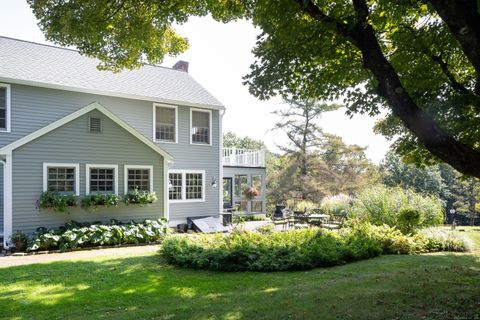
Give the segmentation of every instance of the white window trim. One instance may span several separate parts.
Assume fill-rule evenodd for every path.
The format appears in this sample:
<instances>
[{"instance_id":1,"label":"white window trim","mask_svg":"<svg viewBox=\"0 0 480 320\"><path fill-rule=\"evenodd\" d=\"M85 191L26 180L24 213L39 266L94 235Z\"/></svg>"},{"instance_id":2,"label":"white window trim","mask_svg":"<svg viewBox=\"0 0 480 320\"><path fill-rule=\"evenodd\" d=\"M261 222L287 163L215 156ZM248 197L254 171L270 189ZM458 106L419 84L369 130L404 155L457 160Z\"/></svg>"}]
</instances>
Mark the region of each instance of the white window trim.
<instances>
[{"instance_id":1,"label":"white window trim","mask_svg":"<svg viewBox=\"0 0 480 320\"><path fill-rule=\"evenodd\" d=\"M11 131L11 86L10 84L0 83L0 87L6 88L6 129L0 128L0 132L10 133Z\"/></svg>"},{"instance_id":2,"label":"white window trim","mask_svg":"<svg viewBox=\"0 0 480 320\"><path fill-rule=\"evenodd\" d=\"M181 193L182 199L180 200L173 200L169 199L169 204L170 203L184 203L201 202L205 202L205 195L206 177L205 170L169 170L168 173L168 180L169 178L170 173L180 173L182 176L182 189ZM191 173L195 174L199 173L202 174L202 198L200 199L186 199L186 175L187 173ZM169 194L168 197L169 198Z\"/></svg>"},{"instance_id":3,"label":"white window trim","mask_svg":"<svg viewBox=\"0 0 480 320\"><path fill-rule=\"evenodd\" d=\"M43 163L43 190L45 193L48 189L48 168L51 167L72 168L76 169L75 170L75 195L78 196L80 195L80 165L77 163Z\"/></svg>"},{"instance_id":4,"label":"white window trim","mask_svg":"<svg viewBox=\"0 0 480 320\"><path fill-rule=\"evenodd\" d=\"M118 165L98 164L86 164L86 195L90 195L90 168L95 168L114 169L114 194L118 195Z\"/></svg>"},{"instance_id":5,"label":"white window trim","mask_svg":"<svg viewBox=\"0 0 480 320\"><path fill-rule=\"evenodd\" d=\"M190 125L189 130L190 140L190 144L195 145L201 145L208 146L212 146L212 112L211 110L192 108L190 108ZM193 121L192 115L193 111L200 112L208 113L209 115L209 144L201 143L196 143L192 142L192 125Z\"/></svg>"},{"instance_id":6,"label":"white window trim","mask_svg":"<svg viewBox=\"0 0 480 320\"><path fill-rule=\"evenodd\" d=\"M166 143L174 144L178 143L178 107L174 105L170 105L157 103L154 103L153 106L153 142ZM156 137L156 111L157 107L168 108L174 109L175 111L175 136L174 141L162 140L157 140Z\"/></svg>"},{"instance_id":7,"label":"white window trim","mask_svg":"<svg viewBox=\"0 0 480 320\"><path fill-rule=\"evenodd\" d=\"M154 192L153 185L153 166L151 165L124 165L124 194L128 194L128 170L131 169L149 169L150 192Z\"/></svg>"}]
</instances>

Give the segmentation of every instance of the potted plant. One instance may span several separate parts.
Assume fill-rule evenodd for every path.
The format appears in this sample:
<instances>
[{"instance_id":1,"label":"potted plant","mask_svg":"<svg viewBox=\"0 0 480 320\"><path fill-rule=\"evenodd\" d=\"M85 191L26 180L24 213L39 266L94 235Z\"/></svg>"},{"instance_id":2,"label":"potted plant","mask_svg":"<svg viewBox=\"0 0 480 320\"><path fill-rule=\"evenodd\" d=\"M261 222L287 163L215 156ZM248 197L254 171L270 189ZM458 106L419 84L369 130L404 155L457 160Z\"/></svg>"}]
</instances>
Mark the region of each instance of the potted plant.
<instances>
[{"instance_id":1,"label":"potted plant","mask_svg":"<svg viewBox=\"0 0 480 320\"><path fill-rule=\"evenodd\" d=\"M255 197L260 195L259 191L255 188L253 187L249 187L245 189L244 194L245 198L250 201L251 200L255 198Z\"/></svg>"},{"instance_id":2,"label":"potted plant","mask_svg":"<svg viewBox=\"0 0 480 320\"><path fill-rule=\"evenodd\" d=\"M23 252L27 249L28 241L28 237L23 233L19 231L18 231L13 234L12 234L10 238L13 243L15 247L15 250L19 252Z\"/></svg>"}]
</instances>

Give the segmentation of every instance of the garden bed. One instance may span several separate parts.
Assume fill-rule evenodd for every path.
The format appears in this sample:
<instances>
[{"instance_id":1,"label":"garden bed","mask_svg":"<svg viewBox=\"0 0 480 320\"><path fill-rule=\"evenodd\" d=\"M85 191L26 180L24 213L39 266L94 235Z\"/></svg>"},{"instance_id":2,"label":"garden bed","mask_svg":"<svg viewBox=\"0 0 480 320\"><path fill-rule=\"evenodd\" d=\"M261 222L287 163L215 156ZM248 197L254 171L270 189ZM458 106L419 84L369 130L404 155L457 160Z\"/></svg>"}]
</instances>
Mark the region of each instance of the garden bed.
<instances>
[{"instance_id":1,"label":"garden bed","mask_svg":"<svg viewBox=\"0 0 480 320\"><path fill-rule=\"evenodd\" d=\"M317 228L279 232L268 232L264 233L240 231L235 231L227 235L212 235L172 236L165 239L162 248L162 254L170 264L189 268L222 271L275 271L302 270L339 265L354 261L376 257L385 254L414 254L441 251L467 251L469 246L466 240L454 233L447 233L438 229L412 235L405 235L395 228L384 226L375 226L367 224L362 224L336 232L332 232Z\"/></svg>"}]
</instances>

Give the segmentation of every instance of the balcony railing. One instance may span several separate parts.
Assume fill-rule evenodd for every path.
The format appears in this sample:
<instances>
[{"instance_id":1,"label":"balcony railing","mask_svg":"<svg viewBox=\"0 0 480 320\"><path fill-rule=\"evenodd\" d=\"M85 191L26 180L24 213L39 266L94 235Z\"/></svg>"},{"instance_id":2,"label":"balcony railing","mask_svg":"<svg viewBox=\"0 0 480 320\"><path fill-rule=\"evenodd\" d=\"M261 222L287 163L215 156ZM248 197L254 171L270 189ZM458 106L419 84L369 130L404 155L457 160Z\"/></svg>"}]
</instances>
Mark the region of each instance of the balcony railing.
<instances>
[{"instance_id":1,"label":"balcony railing","mask_svg":"<svg viewBox=\"0 0 480 320\"><path fill-rule=\"evenodd\" d=\"M247 149L227 148L223 148L223 165L228 166L256 167L265 167L265 150L251 150Z\"/></svg>"}]
</instances>

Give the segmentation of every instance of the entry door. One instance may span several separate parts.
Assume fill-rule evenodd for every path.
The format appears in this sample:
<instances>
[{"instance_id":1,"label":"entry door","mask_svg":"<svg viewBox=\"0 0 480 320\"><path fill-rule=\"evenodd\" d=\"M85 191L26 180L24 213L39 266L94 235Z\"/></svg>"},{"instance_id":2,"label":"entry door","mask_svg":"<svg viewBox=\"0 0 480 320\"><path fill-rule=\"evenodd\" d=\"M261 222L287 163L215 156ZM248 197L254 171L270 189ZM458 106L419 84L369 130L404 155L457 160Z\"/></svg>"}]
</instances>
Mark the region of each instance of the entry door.
<instances>
[{"instance_id":1,"label":"entry door","mask_svg":"<svg viewBox=\"0 0 480 320\"><path fill-rule=\"evenodd\" d=\"M232 178L223 178L223 208L230 208L233 206L232 197Z\"/></svg>"}]
</instances>

